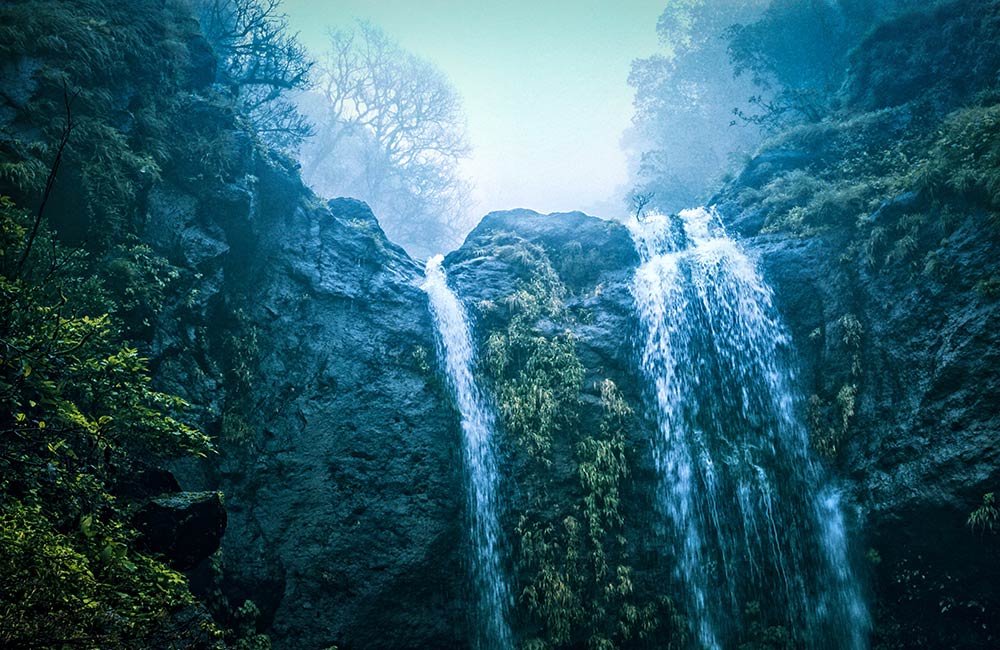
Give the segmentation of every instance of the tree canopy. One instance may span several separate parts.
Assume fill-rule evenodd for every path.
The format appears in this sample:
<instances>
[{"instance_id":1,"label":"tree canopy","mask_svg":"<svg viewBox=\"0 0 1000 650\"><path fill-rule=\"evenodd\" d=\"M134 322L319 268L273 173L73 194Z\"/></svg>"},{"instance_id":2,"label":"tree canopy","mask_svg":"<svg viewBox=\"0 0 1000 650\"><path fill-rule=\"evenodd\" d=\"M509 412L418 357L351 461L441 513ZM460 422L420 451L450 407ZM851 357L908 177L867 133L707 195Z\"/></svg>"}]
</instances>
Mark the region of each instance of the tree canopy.
<instances>
[{"instance_id":1,"label":"tree canopy","mask_svg":"<svg viewBox=\"0 0 1000 650\"><path fill-rule=\"evenodd\" d=\"M302 149L303 175L316 191L327 196L350 195L366 201L372 206L390 237L418 255L430 254L454 242L461 218L467 188L459 177L458 164L469 152L460 97L443 73L432 64L402 49L375 25L360 21L354 28L330 32L330 49L318 67L316 91L302 97L300 104L317 126L316 136Z\"/></svg>"},{"instance_id":2,"label":"tree canopy","mask_svg":"<svg viewBox=\"0 0 1000 650\"><path fill-rule=\"evenodd\" d=\"M251 128L267 143L282 149L295 150L311 132L310 124L298 111L288 97L289 91L307 89L313 62L295 35L289 32L287 16L281 12L281 0L197 0L202 29L222 63L219 70L220 80L232 86Z\"/></svg>"},{"instance_id":3,"label":"tree canopy","mask_svg":"<svg viewBox=\"0 0 1000 650\"><path fill-rule=\"evenodd\" d=\"M144 469L161 460L189 454L204 455L212 449L208 437L182 422L183 400L151 389L146 363L136 349L123 344L115 319L107 313L115 307L101 281L85 272L85 257L59 245L37 215L30 215L0 196L0 403L0 562L0 646L7 648L57 647L128 648L152 644L171 624L171 618L194 604L185 577L136 549L136 534L128 524L128 501L119 499L122 489ZM168 635L219 637L211 623L203 621L184 633L172 628Z\"/></svg>"}]
</instances>

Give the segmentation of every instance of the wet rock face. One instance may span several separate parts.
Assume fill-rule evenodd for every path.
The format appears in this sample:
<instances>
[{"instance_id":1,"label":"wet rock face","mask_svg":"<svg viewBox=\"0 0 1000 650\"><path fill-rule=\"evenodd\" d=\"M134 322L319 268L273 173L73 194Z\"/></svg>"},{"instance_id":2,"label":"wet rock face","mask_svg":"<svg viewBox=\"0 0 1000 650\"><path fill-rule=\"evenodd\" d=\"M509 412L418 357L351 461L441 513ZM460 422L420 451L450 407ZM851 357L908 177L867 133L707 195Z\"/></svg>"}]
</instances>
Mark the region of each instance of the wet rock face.
<instances>
[{"instance_id":1,"label":"wet rock face","mask_svg":"<svg viewBox=\"0 0 1000 650\"><path fill-rule=\"evenodd\" d=\"M446 258L450 282L461 297L475 309L477 303L484 300L496 300L513 292L520 278L514 261L498 251L498 245L504 242L505 235L541 247L569 293L565 300L568 310L576 316L574 328L582 361L588 373L585 389L601 378L621 375L625 391L638 389L633 373L632 338L637 328L629 286L639 258L627 229L620 223L603 220L578 212L544 215L528 210L489 213L468 237L462 247Z\"/></svg>"},{"instance_id":2,"label":"wet rock face","mask_svg":"<svg viewBox=\"0 0 1000 650\"><path fill-rule=\"evenodd\" d=\"M261 355L254 402L263 403L260 439L254 442L255 454L237 454L219 469L231 487L231 508L245 507L233 518L245 525L225 545L238 572L242 543L267 545L285 573L284 597L274 615L277 647L399 648L403 647L462 647L461 593L465 574L460 563L464 533L457 419L445 394L438 391L429 364L433 363L433 335L417 266L386 242L364 205L350 201L336 201L323 208L301 208L277 221L262 241L256 269L251 320L258 324ZM296 239L279 235L288 232L309 233Z\"/></svg>"},{"instance_id":3,"label":"wet rock face","mask_svg":"<svg viewBox=\"0 0 1000 650\"><path fill-rule=\"evenodd\" d=\"M161 311L152 343L159 385L191 400L204 429L218 436L220 454L201 465L177 468L182 485L223 491L230 521L221 546L222 590L234 608L248 598L257 604L275 648L461 648L467 645L464 512L457 415L434 373L434 337L418 265L387 240L367 206L350 198L321 203L304 188L288 162L239 145L232 150L234 176L214 185L168 181L150 193L147 241L188 273L190 292Z\"/></svg>"},{"instance_id":4,"label":"wet rock face","mask_svg":"<svg viewBox=\"0 0 1000 650\"><path fill-rule=\"evenodd\" d=\"M630 287L639 257L626 226L576 212L544 215L526 209L488 214L460 248L445 258L449 284L469 310L480 352L486 349L485 334L494 324L484 304L497 303L518 290L520 281L528 281L519 258L519 246L538 246L565 288L564 304L567 322L538 321L536 333L549 338L569 328L584 373L580 388L580 418L578 432L599 432L603 415L599 385L608 378L613 381L637 417L626 433L630 474L623 487L622 514L628 533L627 554L636 572L634 576L636 593L651 598L662 593L663 565L656 532L660 522L654 502L657 479L650 442L655 424L644 416L644 382L639 373L635 340L639 328ZM508 475L502 498L516 501L517 495L541 489L552 493L556 502L570 504L579 498L576 468L566 441L556 440L554 464L544 476L521 472L510 459L501 459L501 474ZM513 531L517 523L516 507L503 527ZM492 390L484 372L478 373L486 391ZM504 432L499 430L500 448L504 449Z\"/></svg>"},{"instance_id":5,"label":"wet rock face","mask_svg":"<svg viewBox=\"0 0 1000 650\"><path fill-rule=\"evenodd\" d=\"M558 213L543 215L530 210L521 209L488 213L467 238L461 249L449 257L450 261L467 258L490 244L492 238L503 233L511 233L543 248L561 279L572 292L579 293L592 289L609 275L617 278L638 265L638 257L628 231L619 223L595 218L580 212Z\"/></svg>"},{"instance_id":6,"label":"wet rock face","mask_svg":"<svg viewBox=\"0 0 1000 650\"><path fill-rule=\"evenodd\" d=\"M745 236L744 245L757 257L793 338L801 364L800 386L804 395L835 392L856 361L842 343L844 315L854 315L862 328L858 350L857 401L846 440L832 463L859 509L855 524L859 552L869 552L875 622L888 647L990 647L1000 630L988 613L1000 606L994 586L1000 573L1000 561L989 535L977 534L965 524L970 512L1000 483L1000 418L994 397L1000 389L1000 332L992 325L1000 315L999 302L976 288L975 280L996 256L996 245L982 234L989 228L973 208L942 244L937 262L947 271L935 276L917 275L905 267L884 265L877 269L845 255L846 241L835 232L805 238L779 234L759 234L752 208L738 212L723 207L723 217ZM908 209L926 209L916 196L902 198ZM895 207L890 200L880 211L887 214Z\"/></svg>"}]
</instances>

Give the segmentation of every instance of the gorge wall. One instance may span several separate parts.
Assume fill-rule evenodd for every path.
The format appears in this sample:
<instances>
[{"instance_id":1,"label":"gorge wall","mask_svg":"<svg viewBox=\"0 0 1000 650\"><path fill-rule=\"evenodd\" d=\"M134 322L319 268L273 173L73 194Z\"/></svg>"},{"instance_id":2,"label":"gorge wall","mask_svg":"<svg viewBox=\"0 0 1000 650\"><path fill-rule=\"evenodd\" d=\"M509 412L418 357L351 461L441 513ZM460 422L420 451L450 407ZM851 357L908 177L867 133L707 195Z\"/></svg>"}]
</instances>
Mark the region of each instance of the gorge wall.
<instances>
[{"instance_id":1,"label":"gorge wall","mask_svg":"<svg viewBox=\"0 0 1000 650\"><path fill-rule=\"evenodd\" d=\"M192 403L191 418L217 441L218 454L170 467L184 489L223 491L228 520L221 551L188 572L194 589L222 619L249 599L262 611L257 623L278 648L468 648L473 637L459 418L442 376L420 266L387 240L367 206L350 199L320 200L305 189L292 162L255 144L212 82L215 63L191 20L165 3L152 15L168 26L174 84L121 82L140 73L89 80L112 89L87 118L115 135L112 160L130 180L127 234L118 234L146 267L106 246L108 277L123 276L135 291L123 327L152 363L155 385ZM798 352L800 390L816 453L848 493L855 553L864 556L877 648L993 648L1000 631L996 532L968 527L967 517L1000 482L997 394L1000 389L997 151L996 47L989 23L946 12L876 32L857 54L840 115L776 137L713 199L726 226L759 263ZM619 648L686 647L684 613L670 576L674 550L663 545L650 440L655 428L636 361L638 326L629 285L639 259L626 227L577 213L546 215L522 210L490 214L444 262L451 285L474 318L483 389L496 398L501 440L502 522L516 594L515 636L539 647L573 647L604 640ZM40 50L4 59L1 121L5 160L42 160L30 143L41 141L60 92L47 72L73 61L71 49ZM50 209L54 226L68 242L83 240L110 197L86 192L98 185L84 145L64 168ZM170 138L145 134L153 107L185 125L155 174L114 148L143 153ZM930 62L937 84L877 76L901 47ZM966 44L950 64L931 53L942 25ZM32 206L38 195L6 176L2 193ZM768 647L769 621L758 621L740 647ZM166 100L151 108L143 98L157 93Z\"/></svg>"}]
</instances>

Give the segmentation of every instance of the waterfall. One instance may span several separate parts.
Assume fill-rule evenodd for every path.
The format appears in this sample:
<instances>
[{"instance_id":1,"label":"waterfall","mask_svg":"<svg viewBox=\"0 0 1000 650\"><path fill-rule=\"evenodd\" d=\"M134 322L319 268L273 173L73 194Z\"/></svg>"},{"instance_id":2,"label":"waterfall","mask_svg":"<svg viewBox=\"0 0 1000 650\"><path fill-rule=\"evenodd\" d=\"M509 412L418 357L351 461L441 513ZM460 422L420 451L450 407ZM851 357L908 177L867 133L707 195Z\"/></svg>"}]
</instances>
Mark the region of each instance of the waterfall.
<instances>
[{"instance_id":1,"label":"waterfall","mask_svg":"<svg viewBox=\"0 0 1000 650\"><path fill-rule=\"evenodd\" d=\"M699 208L672 217L654 216L631 230L642 261L634 276L633 293L642 327L641 364L655 408L658 430L652 449L661 484L657 496L672 545L675 576L686 593L691 632L698 646L713 650L737 647L752 625L783 625L798 647L861 650L867 646L868 614L851 564L840 496L811 457L807 432L796 411L789 339L772 304L772 294L752 262L726 233L714 211Z\"/></svg>"},{"instance_id":2,"label":"waterfall","mask_svg":"<svg viewBox=\"0 0 1000 650\"><path fill-rule=\"evenodd\" d=\"M496 493L497 469L492 440L494 421L492 413L476 385L473 374L474 350L469 324L463 305L447 285L442 256L438 255L428 259L423 287L429 297L430 308L436 327L439 356L443 358L451 389L460 412L463 437L463 457L466 471L473 557L471 562L475 588L479 597L478 610L480 619L479 646L482 650L505 650L512 647L507 611L510 600L509 590L502 573L499 552L498 506Z\"/></svg>"}]
</instances>

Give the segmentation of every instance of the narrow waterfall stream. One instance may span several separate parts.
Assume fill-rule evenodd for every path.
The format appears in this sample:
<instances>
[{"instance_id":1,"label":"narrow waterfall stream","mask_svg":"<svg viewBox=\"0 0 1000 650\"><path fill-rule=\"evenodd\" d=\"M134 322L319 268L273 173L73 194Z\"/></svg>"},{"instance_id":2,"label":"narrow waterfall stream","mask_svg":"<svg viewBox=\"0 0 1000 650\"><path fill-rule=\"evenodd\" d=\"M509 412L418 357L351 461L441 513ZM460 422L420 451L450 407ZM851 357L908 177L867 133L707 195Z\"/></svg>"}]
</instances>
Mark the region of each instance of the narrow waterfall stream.
<instances>
[{"instance_id":1,"label":"narrow waterfall stream","mask_svg":"<svg viewBox=\"0 0 1000 650\"><path fill-rule=\"evenodd\" d=\"M867 646L868 614L850 561L846 529L838 491L824 481L822 469L811 458L807 431L795 411L789 340L772 304L772 294L752 262L726 234L714 211L695 208L674 217L653 216L633 228L633 237L642 261L634 277L633 292L642 328L641 363L656 410L658 434L653 446L660 483L657 501L663 509L675 575L686 595L691 631L697 644L708 649L734 648L746 640L750 627L782 626L798 648L861 650Z\"/></svg>"},{"instance_id":2,"label":"narrow waterfall stream","mask_svg":"<svg viewBox=\"0 0 1000 650\"><path fill-rule=\"evenodd\" d=\"M439 352L444 361L449 383L460 412L463 437L463 456L466 470L473 556L471 560L474 583L479 598L478 609L480 625L478 642L481 650L507 650L513 646L507 616L510 598L509 590L502 571L499 553L498 503L496 494L497 470L492 444L494 421L492 413L476 385L473 374L474 348L469 324L463 305L448 286L441 255L428 259L423 287L429 297L430 308L436 327Z\"/></svg>"}]
</instances>

